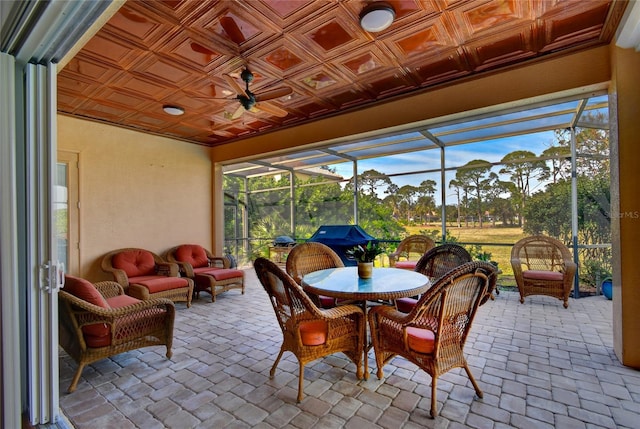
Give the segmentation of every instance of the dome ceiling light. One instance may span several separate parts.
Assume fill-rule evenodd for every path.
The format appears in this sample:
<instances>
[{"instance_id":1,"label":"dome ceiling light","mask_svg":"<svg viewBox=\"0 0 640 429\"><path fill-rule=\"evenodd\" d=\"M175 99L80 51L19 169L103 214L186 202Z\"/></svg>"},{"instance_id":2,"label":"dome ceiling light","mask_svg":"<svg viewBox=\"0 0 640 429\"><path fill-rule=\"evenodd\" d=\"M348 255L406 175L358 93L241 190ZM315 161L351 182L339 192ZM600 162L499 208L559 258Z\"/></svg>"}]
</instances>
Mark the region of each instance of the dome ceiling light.
<instances>
[{"instance_id":1,"label":"dome ceiling light","mask_svg":"<svg viewBox=\"0 0 640 429\"><path fill-rule=\"evenodd\" d=\"M163 108L164 112L170 115L177 116L184 115L185 111L182 107L170 105L164 105Z\"/></svg>"},{"instance_id":2,"label":"dome ceiling light","mask_svg":"<svg viewBox=\"0 0 640 429\"><path fill-rule=\"evenodd\" d=\"M383 2L376 2L368 5L360 12L360 24L363 29L368 32L379 32L384 30L392 24L395 18L395 12L393 8L389 3Z\"/></svg>"}]
</instances>

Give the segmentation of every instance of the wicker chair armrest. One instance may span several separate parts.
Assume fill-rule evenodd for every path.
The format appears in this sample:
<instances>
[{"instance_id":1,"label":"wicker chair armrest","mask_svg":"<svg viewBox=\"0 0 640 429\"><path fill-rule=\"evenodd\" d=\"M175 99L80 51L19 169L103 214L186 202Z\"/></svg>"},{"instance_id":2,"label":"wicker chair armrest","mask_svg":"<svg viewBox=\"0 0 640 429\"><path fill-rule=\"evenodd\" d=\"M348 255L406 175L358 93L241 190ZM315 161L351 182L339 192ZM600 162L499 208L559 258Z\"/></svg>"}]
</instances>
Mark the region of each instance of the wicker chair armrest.
<instances>
[{"instance_id":1,"label":"wicker chair armrest","mask_svg":"<svg viewBox=\"0 0 640 429\"><path fill-rule=\"evenodd\" d=\"M209 265L210 267L223 268L229 268L230 264L228 259L224 257L220 257L214 256L212 257L208 257L209 261Z\"/></svg>"},{"instance_id":2,"label":"wicker chair armrest","mask_svg":"<svg viewBox=\"0 0 640 429\"><path fill-rule=\"evenodd\" d=\"M83 312L87 312L101 317L107 320L116 319L116 318L149 308L156 307L162 307L175 314L175 305L170 299L164 298L155 298L144 300L140 300L139 302L118 308L105 308L90 303L62 290L58 292L61 297L69 302L75 307Z\"/></svg>"},{"instance_id":3,"label":"wicker chair armrest","mask_svg":"<svg viewBox=\"0 0 640 429\"><path fill-rule=\"evenodd\" d=\"M394 307L386 305L382 305L370 309L368 314L369 320L373 320L377 317L380 317L389 319L400 325L406 325L410 323L411 319L407 313L400 312Z\"/></svg>"},{"instance_id":4,"label":"wicker chair armrest","mask_svg":"<svg viewBox=\"0 0 640 429\"><path fill-rule=\"evenodd\" d=\"M177 263L169 262L156 262L156 274L163 275L171 277L179 277L179 268Z\"/></svg>"},{"instance_id":5,"label":"wicker chair armrest","mask_svg":"<svg viewBox=\"0 0 640 429\"><path fill-rule=\"evenodd\" d=\"M364 316L363 310L359 306L348 304L350 305L342 305L328 309L319 309L320 314L321 318L326 319L336 319L355 314L359 314Z\"/></svg>"},{"instance_id":6,"label":"wicker chair armrest","mask_svg":"<svg viewBox=\"0 0 640 429\"><path fill-rule=\"evenodd\" d=\"M394 267L397 261L398 261L401 254L401 252L399 249L394 252L389 254L388 255L389 262L391 267Z\"/></svg>"},{"instance_id":7,"label":"wicker chair armrest","mask_svg":"<svg viewBox=\"0 0 640 429\"><path fill-rule=\"evenodd\" d=\"M103 281L101 282L94 283L94 285L103 296L106 299L125 294L124 293L124 289L120 283L113 281Z\"/></svg>"},{"instance_id":8,"label":"wicker chair armrest","mask_svg":"<svg viewBox=\"0 0 640 429\"><path fill-rule=\"evenodd\" d=\"M192 265L188 262L174 261L173 263L177 264L178 268L180 274L188 278L192 278L195 277L195 273Z\"/></svg>"},{"instance_id":9,"label":"wicker chair armrest","mask_svg":"<svg viewBox=\"0 0 640 429\"><path fill-rule=\"evenodd\" d=\"M112 268L104 268L105 271L110 272L113 276L115 281L120 284L123 288L125 288L129 286L128 276L124 270L111 267Z\"/></svg>"}]
</instances>

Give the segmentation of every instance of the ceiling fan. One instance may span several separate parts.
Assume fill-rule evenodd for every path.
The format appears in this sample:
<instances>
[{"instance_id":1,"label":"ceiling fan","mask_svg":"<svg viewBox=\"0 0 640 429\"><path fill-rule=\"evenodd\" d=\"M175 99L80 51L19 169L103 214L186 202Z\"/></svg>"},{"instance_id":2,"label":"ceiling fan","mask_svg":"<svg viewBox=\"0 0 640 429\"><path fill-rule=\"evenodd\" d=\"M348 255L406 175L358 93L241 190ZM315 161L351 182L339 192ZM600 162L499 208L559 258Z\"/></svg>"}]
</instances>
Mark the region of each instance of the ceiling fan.
<instances>
[{"instance_id":1,"label":"ceiling fan","mask_svg":"<svg viewBox=\"0 0 640 429\"><path fill-rule=\"evenodd\" d=\"M235 98L240 102L240 106L230 115L230 119L236 119L241 116L244 111L252 111L261 110L279 117L284 117L288 115L288 112L266 101L286 96L292 93L291 87L284 87L271 90L256 94L249 90L249 86L255 77L247 67L241 72L240 77L245 84L245 89L230 75L224 75L224 77L237 94Z\"/></svg>"}]
</instances>

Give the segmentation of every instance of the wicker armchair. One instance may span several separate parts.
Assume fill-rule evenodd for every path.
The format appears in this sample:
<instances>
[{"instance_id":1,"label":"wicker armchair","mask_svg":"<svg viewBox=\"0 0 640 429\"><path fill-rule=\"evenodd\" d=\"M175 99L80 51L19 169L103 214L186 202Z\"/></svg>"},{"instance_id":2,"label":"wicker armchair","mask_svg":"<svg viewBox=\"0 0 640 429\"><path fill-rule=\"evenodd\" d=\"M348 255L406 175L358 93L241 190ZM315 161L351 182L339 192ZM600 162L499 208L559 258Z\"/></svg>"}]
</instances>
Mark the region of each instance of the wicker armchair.
<instances>
[{"instance_id":1,"label":"wicker armchair","mask_svg":"<svg viewBox=\"0 0 640 429\"><path fill-rule=\"evenodd\" d=\"M292 247L286 261L286 271L294 280L297 284L301 284L303 276L311 272L329 268L344 267L344 264L339 256L331 248L324 244L317 242L306 242ZM333 308L336 304L336 299L331 297L323 296L318 296L310 294L309 295L316 305L322 308Z\"/></svg>"},{"instance_id":2,"label":"wicker armchair","mask_svg":"<svg viewBox=\"0 0 640 429\"><path fill-rule=\"evenodd\" d=\"M283 333L283 342L279 353L271 369L270 376L274 376L276 368L284 352L291 351L299 361L299 381L297 401L301 401L303 397L304 369L305 364L319 358L340 352L344 353L356 366L356 375L358 379L364 378L362 368L366 321L362 309L354 305L345 305L325 310L317 308L299 285L286 273L273 262L265 258L255 259L254 265L258 278L268 295Z\"/></svg>"},{"instance_id":3,"label":"wicker armchair","mask_svg":"<svg viewBox=\"0 0 640 429\"><path fill-rule=\"evenodd\" d=\"M416 263L415 270L427 276L433 283L453 269L467 262L471 262L472 258L468 251L461 246L449 243L446 243L428 250ZM406 313L410 312L417 303L418 299L407 297L409 298L401 298L396 300L395 305L398 310ZM494 276L494 287L495 285L495 280L498 276Z\"/></svg>"},{"instance_id":4,"label":"wicker armchair","mask_svg":"<svg viewBox=\"0 0 640 429\"><path fill-rule=\"evenodd\" d=\"M435 247L435 242L429 237L422 235L412 235L407 237L400 242L396 251L388 255L390 266L393 267L414 270L417 260L429 250ZM400 258L405 258L406 260L400 262ZM412 256L417 258L415 260L411 260Z\"/></svg>"},{"instance_id":5,"label":"wicker armchair","mask_svg":"<svg viewBox=\"0 0 640 429\"><path fill-rule=\"evenodd\" d=\"M520 295L520 302L524 304L524 297L531 295L544 295L554 297L563 301L564 308L568 308L568 301L577 268L571 253L567 247L557 239L545 236L538 235L524 238L518 241L511 250L511 263Z\"/></svg>"},{"instance_id":6,"label":"wicker armchair","mask_svg":"<svg viewBox=\"0 0 640 429\"><path fill-rule=\"evenodd\" d=\"M199 292L204 291L210 293L212 302L216 302L216 295L232 289L240 289L243 295L245 291L244 278L244 271L230 268L230 261L225 257L218 257L213 255L210 251L199 245L193 244L184 244L170 249L165 256L168 261L178 264L181 274L194 281L194 290L196 297L199 297Z\"/></svg>"},{"instance_id":7,"label":"wicker armchair","mask_svg":"<svg viewBox=\"0 0 640 429\"><path fill-rule=\"evenodd\" d=\"M178 265L174 263L166 262L158 255L148 250L135 248L124 248L109 252L103 257L101 266L104 271L113 275L115 281L121 285L127 294L142 300L153 298L167 298L175 302L185 302L190 308L193 291L193 280L186 278L180 277Z\"/></svg>"},{"instance_id":8,"label":"wicker armchair","mask_svg":"<svg viewBox=\"0 0 640 429\"><path fill-rule=\"evenodd\" d=\"M377 375L380 380L383 376L383 367L397 355L404 357L432 376L431 411L432 418L437 415L436 400L437 378L452 369L458 367L464 368L479 397L484 396L471 372L463 353L466 340L478 307L488 298L489 276L495 272L495 267L486 262L476 261L461 265L442 277L422 296L413 310L407 314L400 312L389 306L376 306L369 311L368 318L377 366Z\"/></svg>"},{"instance_id":9,"label":"wicker armchair","mask_svg":"<svg viewBox=\"0 0 640 429\"><path fill-rule=\"evenodd\" d=\"M165 345L167 358L171 358L175 312L175 306L170 299L159 298L142 301L124 294L122 286L115 282L105 281L94 284L82 279L66 276L64 288L58 293L59 305L59 341L62 348L79 364L68 390L69 394L74 391L85 366L105 358L128 351L148 346Z\"/></svg>"}]
</instances>

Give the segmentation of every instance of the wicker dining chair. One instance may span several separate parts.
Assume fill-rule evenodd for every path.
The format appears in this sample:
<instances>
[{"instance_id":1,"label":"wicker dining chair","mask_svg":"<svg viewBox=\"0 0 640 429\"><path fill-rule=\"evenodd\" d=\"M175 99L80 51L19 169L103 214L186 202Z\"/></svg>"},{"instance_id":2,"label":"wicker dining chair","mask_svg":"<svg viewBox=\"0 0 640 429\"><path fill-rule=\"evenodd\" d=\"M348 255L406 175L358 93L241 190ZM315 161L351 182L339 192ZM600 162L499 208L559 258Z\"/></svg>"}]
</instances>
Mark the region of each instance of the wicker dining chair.
<instances>
[{"instance_id":1,"label":"wicker dining chair","mask_svg":"<svg viewBox=\"0 0 640 429\"><path fill-rule=\"evenodd\" d=\"M459 245L451 243L445 243L427 251L416 263L415 270L427 276L433 283L453 269L465 263L472 261L472 257L465 248ZM418 301L416 298L406 297L408 298L400 298L395 301L396 308L400 311L407 313L411 311Z\"/></svg>"},{"instance_id":2,"label":"wicker dining chair","mask_svg":"<svg viewBox=\"0 0 640 429\"><path fill-rule=\"evenodd\" d=\"M112 281L105 281L92 284L86 280L70 276L65 276L65 285L58 293L59 307L59 341L62 348L79 365L68 389L69 394L75 390L83 370L86 365L117 354L148 346L166 345L166 357L171 359L175 310L175 306L171 300L164 298L154 298L143 301L125 294L121 285Z\"/></svg>"},{"instance_id":3,"label":"wicker dining chair","mask_svg":"<svg viewBox=\"0 0 640 429\"><path fill-rule=\"evenodd\" d=\"M289 351L295 355L299 363L299 381L297 401L299 402L303 399L304 365L319 358L340 352L344 353L356 366L356 375L358 379L363 379L363 356L366 322L363 310L356 305L344 305L329 309L319 309L311 300L295 280L273 262L265 258L258 258L253 262L258 278L268 295L283 334L283 342L279 353L270 371L270 377L274 376L276 368L284 352Z\"/></svg>"},{"instance_id":4,"label":"wicker dining chair","mask_svg":"<svg viewBox=\"0 0 640 429\"><path fill-rule=\"evenodd\" d=\"M435 247L435 242L429 237L422 235L410 235L402 240L399 244L395 252L388 255L390 267L414 270L418 259L428 251ZM399 260L402 258L406 260Z\"/></svg>"},{"instance_id":5,"label":"wicker dining chair","mask_svg":"<svg viewBox=\"0 0 640 429\"><path fill-rule=\"evenodd\" d=\"M324 269L333 268L344 267L344 264L338 254L325 244L317 242L306 242L297 245L291 249L287 258L285 267L286 271L294 280L298 284L302 284L302 278L308 273ZM333 308L336 304L336 299L331 297L308 294L316 305L322 308Z\"/></svg>"},{"instance_id":6,"label":"wicker dining chair","mask_svg":"<svg viewBox=\"0 0 640 429\"><path fill-rule=\"evenodd\" d=\"M391 306L376 306L369 311L368 318L377 367L377 375L380 380L384 377L383 367L397 355L402 356L432 376L431 417L437 416L436 397L438 377L456 367L464 368L479 398L483 395L471 372L463 353L466 340L478 307L485 301L488 295L489 278L496 270L493 265L478 260L458 266L436 281L430 289L424 293L412 311L408 314L400 312Z\"/></svg>"},{"instance_id":7,"label":"wicker dining chair","mask_svg":"<svg viewBox=\"0 0 640 429\"><path fill-rule=\"evenodd\" d=\"M564 308L568 308L568 301L577 268L570 251L564 244L555 238L539 235L524 237L514 245L511 252L511 263L520 295L520 302L524 304L524 297L532 295L544 295L554 297L563 301Z\"/></svg>"},{"instance_id":8,"label":"wicker dining chair","mask_svg":"<svg viewBox=\"0 0 640 429\"><path fill-rule=\"evenodd\" d=\"M193 280L195 297L199 298L200 291L208 292L211 296L211 301L215 302L218 294L234 289L239 289L243 295L245 291L244 276L244 271L236 269L230 267L230 261L225 257L219 256L215 256L208 250L202 246L197 244L183 244L172 248L165 255L167 261L176 263L180 267L180 271L182 275Z\"/></svg>"},{"instance_id":9,"label":"wicker dining chair","mask_svg":"<svg viewBox=\"0 0 640 429\"><path fill-rule=\"evenodd\" d=\"M121 285L127 294L142 300L153 298L167 298L175 302L186 302L187 308L191 306L193 290L193 280L186 278L180 277L178 265L164 260L158 255L145 249L133 248L123 248L109 252L103 256L101 264L102 270L112 275L115 281Z\"/></svg>"}]
</instances>

